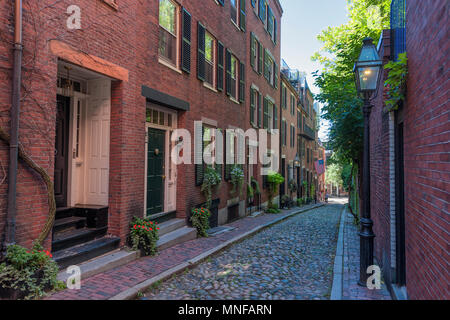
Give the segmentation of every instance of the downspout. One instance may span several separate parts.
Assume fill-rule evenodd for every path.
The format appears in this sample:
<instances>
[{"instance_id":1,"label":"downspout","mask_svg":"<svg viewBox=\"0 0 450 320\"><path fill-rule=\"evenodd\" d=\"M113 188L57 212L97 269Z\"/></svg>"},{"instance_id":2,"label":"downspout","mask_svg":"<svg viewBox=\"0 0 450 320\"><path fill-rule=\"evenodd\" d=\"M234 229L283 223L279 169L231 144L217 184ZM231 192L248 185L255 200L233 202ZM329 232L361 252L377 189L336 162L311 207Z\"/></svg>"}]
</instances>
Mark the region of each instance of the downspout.
<instances>
[{"instance_id":1,"label":"downspout","mask_svg":"<svg viewBox=\"0 0 450 320\"><path fill-rule=\"evenodd\" d=\"M22 0L15 0L15 24L14 45L13 49L14 53L13 70L12 93L11 117L10 126L11 131L10 138L10 153L8 179L8 206L7 215L6 238L6 247L15 243L16 215L16 192L18 164L19 125L21 86L22 50L23 52L22 39Z\"/></svg>"}]
</instances>

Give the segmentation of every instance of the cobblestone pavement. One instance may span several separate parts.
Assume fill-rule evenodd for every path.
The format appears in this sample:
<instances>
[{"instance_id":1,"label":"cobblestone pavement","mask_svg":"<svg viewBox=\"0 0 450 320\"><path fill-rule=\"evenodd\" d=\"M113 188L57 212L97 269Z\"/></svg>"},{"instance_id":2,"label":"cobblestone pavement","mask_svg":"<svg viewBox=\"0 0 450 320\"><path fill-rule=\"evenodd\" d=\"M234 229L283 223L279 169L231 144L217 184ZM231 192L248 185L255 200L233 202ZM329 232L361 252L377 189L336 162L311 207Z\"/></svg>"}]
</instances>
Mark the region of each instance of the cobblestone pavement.
<instances>
[{"instance_id":1,"label":"cobblestone pavement","mask_svg":"<svg viewBox=\"0 0 450 320\"><path fill-rule=\"evenodd\" d=\"M345 215L344 238L344 252L343 275L343 285L342 300L390 300L391 298L386 286L382 280L382 285L381 290L372 290L359 286L357 283L359 279L360 259L360 238L358 234L359 229L357 225L354 224L352 215L349 213Z\"/></svg>"},{"instance_id":2,"label":"cobblestone pavement","mask_svg":"<svg viewBox=\"0 0 450 320\"><path fill-rule=\"evenodd\" d=\"M300 210L308 210L314 206L310 205L300 208L296 208L277 214L262 214L256 217L247 217L228 224L227 226L234 228L232 231L208 238L201 238L181 243L177 245L159 252L156 256L150 257L144 257L122 266L118 267L112 269L82 280L80 290L71 290L67 289L48 296L44 299L53 300L102 300L111 298L131 288L136 285L156 276L192 259L224 243L253 230L258 227L284 218L291 214Z\"/></svg>"},{"instance_id":3,"label":"cobblestone pavement","mask_svg":"<svg viewBox=\"0 0 450 320\"><path fill-rule=\"evenodd\" d=\"M145 295L145 299L177 300L190 299L199 299L203 300L214 299L261 299L318 300L329 299L332 282L332 276L340 216L343 205L339 203L332 203L328 205L300 214L267 229L230 247L187 272L171 279L148 291Z\"/></svg>"}]
</instances>

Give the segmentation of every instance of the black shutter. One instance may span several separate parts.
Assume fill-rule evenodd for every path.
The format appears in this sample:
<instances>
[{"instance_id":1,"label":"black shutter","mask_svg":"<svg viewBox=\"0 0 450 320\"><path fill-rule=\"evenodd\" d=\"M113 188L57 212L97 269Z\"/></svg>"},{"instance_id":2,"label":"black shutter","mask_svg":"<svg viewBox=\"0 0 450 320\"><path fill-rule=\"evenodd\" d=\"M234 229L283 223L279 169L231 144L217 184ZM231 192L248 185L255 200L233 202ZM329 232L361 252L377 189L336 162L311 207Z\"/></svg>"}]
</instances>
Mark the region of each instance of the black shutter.
<instances>
[{"instance_id":1,"label":"black shutter","mask_svg":"<svg viewBox=\"0 0 450 320\"><path fill-rule=\"evenodd\" d=\"M244 63L240 63L239 82L239 100L240 102L244 102L245 100L245 65Z\"/></svg>"},{"instance_id":2,"label":"black shutter","mask_svg":"<svg viewBox=\"0 0 450 320\"><path fill-rule=\"evenodd\" d=\"M229 145L229 144L227 140L227 135L225 130L224 135L224 142L225 140L224 147L224 169L224 179L225 181L229 181L231 178L231 172L232 164L228 164L227 161L227 157L229 150L228 151Z\"/></svg>"},{"instance_id":3,"label":"black shutter","mask_svg":"<svg viewBox=\"0 0 450 320\"><path fill-rule=\"evenodd\" d=\"M284 144L284 134L285 136L284 127L284 120L282 120L281 125L281 129L280 127L281 133L281 142L283 146Z\"/></svg>"},{"instance_id":4,"label":"black shutter","mask_svg":"<svg viewBox=\"0 0 450 320\"><path fill-rule=\"evenodd\" d=\"M246 28L246 21L245 4L245 0L240 0L240 13L239 26L241 30L245 32Z\"/></svg>"},{"instance_id":5,"label":"black shutter","mask_svg":"<svg viewBox=\"0 0 450 320\"><path fill-rule=\"evenodd\" d=\"M227 95L231 95L231 54L229 50L227 48L226 51L226 76L225 74L226 82L225 80L226 93Z\"/></svg>"},{"instance_id":6,"label":"black shutter","mask_svg":"<svg viewBox=\"0 0 450 320\"><path fill-rule=\"evenodd\" d=\"M274 17L274 32L273 41L276 45L277 41L277 21Z\"/></svg>"},{"instance_id":7,"label":"black shutter","mask_svg":"<svg viewBox=\"0 0 450 320\"><path fill-rule=\"evenodd\" d=\"M198 23L198 49L197 70L197 75L199 80L205 81L205 29L203 25L199 22Z\"/></svg>"},{"instance_id":8,"label":"black shutter","mask_svg":"<svg viewBox=\"0 0 450 320\"><path fill-rule=\"evenodd\" d=\"M195 167L195 182L196 186L198 186L202 185L204 177L204 172L203 153L203 147L204 127L202 127L201 135L201 139L200 137L195 137L196 139L200 138L202 142L202 146L201 151L199 150L201 153L202 164L196 164Z\"/></svg>"},{"instance_id":9,"label":"black shutter","mask_svg":"<svg viewBox=\"0 0 450 320\"><path fill-rule=\"evenodd\" d=\"M218 174L219 174L221 179L223 178L223 164L219 164L216 161L215 165L215 169ZM217 133L220 132L224 133L223 132L222 129L216 129L216 136L215 134L216 144L216 155L218 151L218 147L220 151L220 147L217 139L218 135ZM223 161L221 162L223 163ZM222 144L223 146L223 143Z\"/></svg>"},{"instance_id":10,"label":"black shutter","mask_svg":"<svg viewBox=\"0 0 450 320\"><path fill-rule=\"evenodd\" d=\"M224 0L218 0L219 3L223 6L224 6Z\"/></svg>"},{"instance_id":11,"label":"black shutter","mask_svg":"<svg viewBox=\"0 0 450 320\"><path fill-rule=\"evenodd\" d=\"M218 45L218 51L217 56L218 54L217 65L217 90L219 91L223 91L224 83L223 84L224 78L224 47L223 45L219 40Z\"/></svg>"},{"instance_id":12,"label":"black shutter","mask_svg":"<svg viewBox=\"0 0 450 320\"><path fill-rule=\"evenodd\" d=\"M182 37L181 60L181 67L184 72L190 73L191 63L191 16L187 10L183 7L182 16Z\"/></svg>"}]
</instances>

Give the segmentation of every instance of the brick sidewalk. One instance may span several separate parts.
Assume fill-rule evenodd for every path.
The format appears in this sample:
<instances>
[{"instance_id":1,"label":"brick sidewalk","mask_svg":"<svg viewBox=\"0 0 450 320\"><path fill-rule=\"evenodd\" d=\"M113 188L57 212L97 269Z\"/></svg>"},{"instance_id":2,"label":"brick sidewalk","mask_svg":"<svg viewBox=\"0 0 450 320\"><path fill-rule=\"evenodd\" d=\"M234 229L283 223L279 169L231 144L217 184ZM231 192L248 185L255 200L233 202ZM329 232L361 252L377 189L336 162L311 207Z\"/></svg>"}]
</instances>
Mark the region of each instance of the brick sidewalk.
<instances>
[{"instance_id":1,"label":"brick sidewalk","mask_svg":"<svg viewBox=\"0 0 450 320\"><path fill-rule=\"evenodd\" d=\"M349 213L344 215L345 220L344 231L343 279L343 285L342 300L391 300L391 297L383 281L381 290L372 290L359 286L357 283L359 279L360 259L359 260L360 252L360 238L358 234L359 228L353 222L353 216Z\"/></svg>"},{"instance_id":2,"label":"brick sidewalk","mask_svg":"<svg viewBox=\"0 0 450 320\"><path fill-rule=\"evenodd\" d=\"M134 286L158 275L176 266L186 262L210 250L259 226L276 221L300 210L307 210L317 205L311 205L300 208L297 208L274 215L268 214L264 214L254 218L247 217L227 225L236 229L213 237L205 238L201 238L182 243L168 249L160 251L158 255L153 257L144 257L130 263L82 280L81 286L81 290L63 290L45 298L51 300L103 300L111 298Z\"/></svg>"}]
</instances>

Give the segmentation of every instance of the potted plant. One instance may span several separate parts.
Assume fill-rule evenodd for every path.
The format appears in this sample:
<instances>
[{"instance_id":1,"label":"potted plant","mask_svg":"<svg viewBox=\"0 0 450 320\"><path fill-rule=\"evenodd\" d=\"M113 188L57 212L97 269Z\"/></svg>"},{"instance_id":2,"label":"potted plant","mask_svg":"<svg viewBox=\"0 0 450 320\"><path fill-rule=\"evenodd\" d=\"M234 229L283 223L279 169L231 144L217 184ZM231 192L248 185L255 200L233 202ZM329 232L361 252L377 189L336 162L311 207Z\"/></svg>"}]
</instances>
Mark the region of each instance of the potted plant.
<instances>
[{"instance_id":1,"label":"potted plant","mask_svg":"<svg viewBox=\"0 0 450 320\"><path fill-rule=\"evenodd\" d=\"M206 208L194 208L193 210L192 208L190 220L191 221L193 226L197 229L197 234L201 237L208 237L208 233L207 232L209 229L209 218L211 215L210 210Z\"/></svg>"},{"instance_id":2,"label":"potted plant","mask_svg":"<svg viewBox=\"0 0 450 320\"><path fill-rule=\"evenodd\" d=\"M142 256L149 256L157 254L157 242L159 239L158 231L159 229L157 222L150 221L136 217L135 216L131 224L130 239L132 249L136 251L140 251Z\"/></svg>"}]
</instances>

